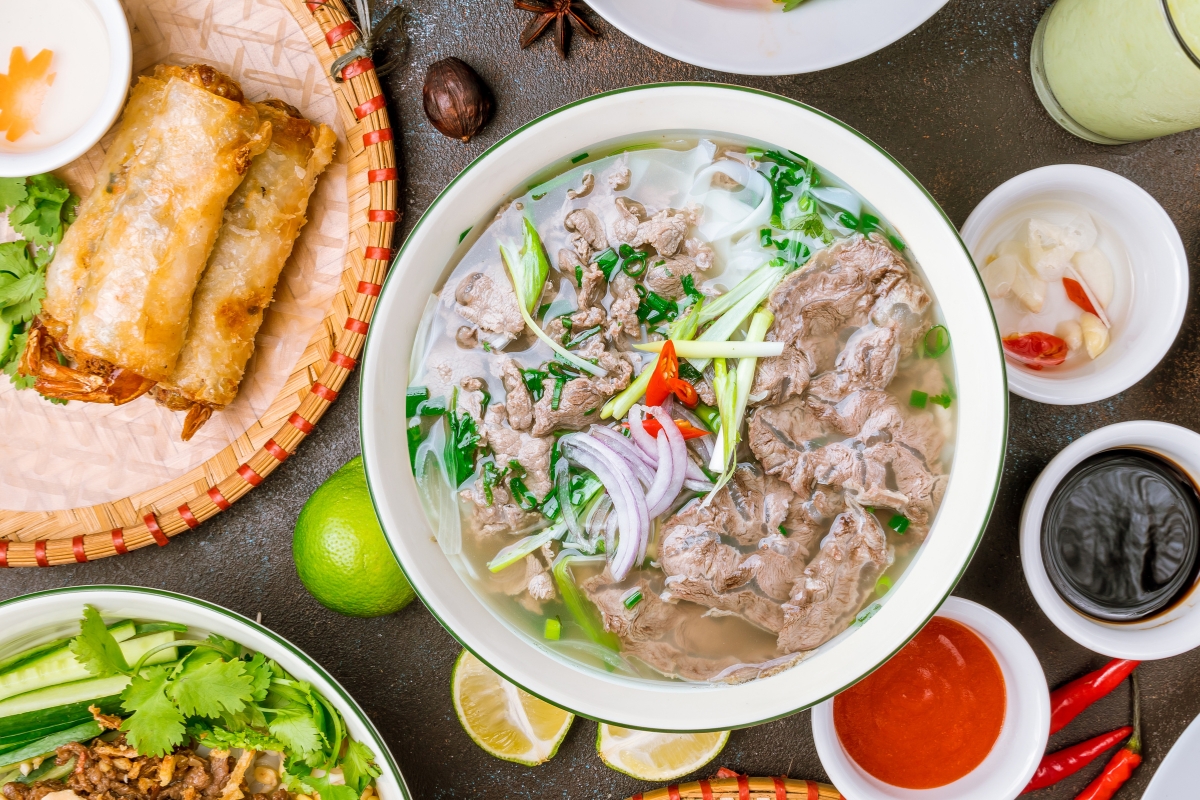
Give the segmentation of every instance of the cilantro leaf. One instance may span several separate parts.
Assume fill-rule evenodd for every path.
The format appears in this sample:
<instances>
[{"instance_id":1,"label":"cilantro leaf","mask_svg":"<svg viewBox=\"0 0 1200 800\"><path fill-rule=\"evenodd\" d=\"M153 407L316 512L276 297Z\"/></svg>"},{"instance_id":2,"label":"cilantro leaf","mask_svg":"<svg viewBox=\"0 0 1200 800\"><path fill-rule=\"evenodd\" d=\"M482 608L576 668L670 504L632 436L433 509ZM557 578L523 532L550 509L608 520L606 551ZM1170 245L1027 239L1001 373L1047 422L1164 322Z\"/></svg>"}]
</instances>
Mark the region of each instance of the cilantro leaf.
<instances>
[{"instance_id":1,"label":"cilantro leaf","mask_svg":"<svg viewBox=\"0 0 1200 800\"><path fill-rule=\"evenodd\" d=\"M189 663L171 680L167 693L175 702L185 716L219 717L224 712L237 713L243 710L252 697L252 680L245 672L244 664L240 661L225 661L218 659L194 665Z\"/></svg>"},{"instance_id":2,"label":"cilantro leaf","mask_svg":"<svg viewBox=\"0 0 1200 800\"><path fill-rule=\"evenodd\" d=\"M6 274L0 272L0 320L11 325L29 321L41 309L41 302L45 295L45 273L37 272L20 278L5 280Z\"/></svg>"},{"instance_id":3,"label":"cilantro leaf","mask_svg":"<svg viewBox=\"0 0 1200 800\"><path fill-rule=\"evenodd\" d=\"M324 744L322 732L308 709L291 707L277 709L269 715L268 728L271 734L282 743L295 756L304 759L320 753Z\"/></svg>"},{"instance_id":4,"label":"cilantro leaf","mask_svg":"<svg viewBox=\"0 0 1200 800\"><path fill-rule=\"evenodd\" d=\"M252 700L258 704L266 699L271 684L272 672L265 657L260 653L255 655L246 665L246 670L252 681Z\"/></svg>"},{"instance_id":5,"label":"cilantro leaf","mask_svg":"<svg viewBox=\"0 0 1200 800\"><path fill-rule=\"evenodd\" d=\"M18 279L35 272L37 268L35 263L30 257L26 243L22 241L0 243L0 279L7 277L11 279Z\"/></svg>"},{"instance_id":6,"label":"cilantro leaf","mask_svg":"<svg viewBox=\"0 0 1200 800\"><path fill-rule=\"evenodd\" d=\"M303 782L308 785L320 795L320 800L358 800L360 795L354 788L348 785L334 785L326 777L318 778L310 775L303 778Z\"/></svg>"},{"instance_id":7,"label":"cilantro leaf","mask_svg":"<svg viewBox=\"0 0 1200 800\"><path fill-rule=\"evenodd\" d=\"M0 178L0 214L13 207L25 199L27 195L26 179L18 177Z\"/></svg>"},{"instance_id":8,"label":"cilantro leaf","mask_svg":"<svg viewBox=\"0 0 1200 800\"><path fill-rule=\"evenodd\" d=\"M84 607L84 612L80 627L80 634L71 641L70 649L80 663L91 673L101 678L118 674L131 674L131 670L119 645L103 621L98 611L89 605Z\"/></svg>"},{"instance_id":9,"label":"cilantro leaf","mask_svg":"<svg viewBox=\"0 0 1200 800\"><path fill-rule=\"evenodd\" d=\"M237 748L264 751L282 751L284 746L279 741L264 733L250 729L234 731L218 726L208 726L201 723L193 723L187 727L187 733L190 738L198 740L210 748L229 750Z\"/></svg>"},{"instance_id":10,"label":"cilantro leaf","mask_svg":"<svg viewBox=\"0 0 1200 800\"><path fill-rule=\"evenodd\" d=\"M224 653L227 658L239 658L244 650L240 644L232 640L217 634L211 634L207 641L216 648Z\"/></svg>"},{"instance_id":11,"label":"cilantro leaf","mask_svg":"<svg viewBox=\"0 0 1200 800\"><path fill-rule=\"evenodd\" d=\"M145 671L143 676L136 676L122 694L123 708L132 714L122 723L121 730L126 733L127 740L141 755L162 757L184 742L185 727L183 715L167 695L166 688L169 682L169 674L166 667L155 667Z\"/></svg>"},{"instance_id":12,"label":"cilantro leaf","mask_svg":"<svg viewBox=\"0 0 1200 800\"><path fill-rule=\"evenodd\" d=\"M13 336L8 350L3 357L9 359L2 367L4 374L8 376L12 384L18 389L24 389L31 388L36 382L35 378L18 374L17 369L20 362L20 354L25 350L28 337L26 332Z\"/></svg>"},{"instance_id":13,"label":"cilantro leaf","mask_svg":"<svg viewBox=\"0 0 1200 800\"><path fill-rule=\"evenodd\" d=\"M21 236L41 247L60 243L66 224L73 218L78 200L63 181L50 174L30 176L26 189L26 196L14 205L9 213L9 223Z\"/></svg>"},{"instance_id":14,"label":"cilantro leaf","mask_svg":"<svg viewBox=\"0 0 1200 800\"><path fill-rule=\"evenodd\" d=\"M349 740L345 755L340 763L347 785L353 787L360 795L369 782L380 775L381 771L374 761L375 757L373 752L366 745L354 740Z\"/></svg>"}]
</instances>

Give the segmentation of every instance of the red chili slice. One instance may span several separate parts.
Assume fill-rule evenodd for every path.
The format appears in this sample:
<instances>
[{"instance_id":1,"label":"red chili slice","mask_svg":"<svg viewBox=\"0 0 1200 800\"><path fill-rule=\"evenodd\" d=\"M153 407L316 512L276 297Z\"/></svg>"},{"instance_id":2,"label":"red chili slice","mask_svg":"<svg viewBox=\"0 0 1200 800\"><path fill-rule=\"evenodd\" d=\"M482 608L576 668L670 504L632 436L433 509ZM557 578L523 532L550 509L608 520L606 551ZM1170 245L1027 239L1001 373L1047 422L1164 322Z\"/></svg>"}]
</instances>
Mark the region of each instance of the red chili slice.
<instances>
[{"instance_id":1,"label":"red chili slice","mask_svg":"<svg viewBox=\"0 0 1200 800\"><path fill-rule=\"evenodd\" d=\"M1099 316L1096 311L1086 292L1080 282L1065 276L1062 280L1069 300L1085 311L1094 315Z\"/></svg>"},{"instance_id":2,"label":"red chili slice","mask_svg":"<svg viewBox=\"0 0 1200 800\"><path fill-rule=\"evenodd\" d=\"M663 348L658 357L646 391L646 404L650 406L660 406L672 392L671 380L677 380L679 375L678 364L674 346L672 340L667 340L664 344Z\"/></svg>"},{"instance_id":3,"label":"red chili slice","mask_svg":"<svg viewBox=\"0 0 1200 800\"><path fill-rule=\"evenodd\" d=\"M685 440L697 438L707 435L709 435L709 431L695 427L685 420L675 420L676 425ZM643 420L643 428L652 438L656 438L658 433L662 430L662 426L659 421L653 417L648 417ZM628 428L628 423L623 423L624 427Z\"/></svg>"},{"instance_id":4,"label":"red chili slice","mask_svg":"<svg viewBox=\"0 0 1200 800\"><path fill-rule=\"evenodd\" d=\"M677 378L668 382L672 391L681 402L689 408L695 408L699 402L699 398L696 390L693 385L684 379Z\"/></svg>"},{"instance_id":5,"label":"red chili slice","mask_svg":"<svg viewBox=\"0 0 1200 800\"><path fill-rule=\"evenodd\" d=\"M1003 337L1002 344L1007 355L1034 370L1039 370L1046 366L1057 366L1065 361L1069 353L1069 347L1063 339L1043 332L1030 333Z\"/></svg>"}]
</instances>

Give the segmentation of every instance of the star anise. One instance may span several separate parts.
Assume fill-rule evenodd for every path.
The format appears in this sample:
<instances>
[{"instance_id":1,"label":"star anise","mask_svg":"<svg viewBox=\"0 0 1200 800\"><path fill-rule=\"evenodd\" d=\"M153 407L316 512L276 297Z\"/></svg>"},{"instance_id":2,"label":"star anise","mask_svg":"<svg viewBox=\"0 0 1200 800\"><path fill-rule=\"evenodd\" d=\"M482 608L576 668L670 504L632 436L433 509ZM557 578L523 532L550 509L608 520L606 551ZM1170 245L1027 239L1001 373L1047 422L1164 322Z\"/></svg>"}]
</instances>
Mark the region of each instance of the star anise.
<instances>
[{"instance_id":1,"label":"star anise","mask_svg":"<svg viewBox=\"0 0 1200 800\"><path fill-rule=\"evenodd\" d=\"M600 34L582 13L587 7L577 0L515 0L514 5L517 9L533 12L537 15L532 19L521 34L520 43L522 49L529 47L549 26L552 22L556 24L555 35L555 45L561 58L567 57L573 27L577 26L582 33L591 38L596 38Z\"/></svg>"}]
</instances>

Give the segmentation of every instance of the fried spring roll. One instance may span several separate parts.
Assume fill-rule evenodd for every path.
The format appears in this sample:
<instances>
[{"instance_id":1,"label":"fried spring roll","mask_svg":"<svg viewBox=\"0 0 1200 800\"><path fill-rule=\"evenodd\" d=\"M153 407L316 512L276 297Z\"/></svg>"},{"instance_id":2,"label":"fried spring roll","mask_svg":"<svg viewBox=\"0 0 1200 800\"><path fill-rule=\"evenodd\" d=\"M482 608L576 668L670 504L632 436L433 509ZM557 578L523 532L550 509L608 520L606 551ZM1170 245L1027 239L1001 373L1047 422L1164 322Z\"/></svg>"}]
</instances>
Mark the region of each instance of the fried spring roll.
<instances>
[{"instance_id":1,"label":"fried spring roll","mask_svg":"<svg viewBox=\"0 0 1200 800\"><path fill-rule=\"evenodd\" d=\"M154 382L170 377L184 344L195 290L217 235L225 203L242 180L253 158L268 146L271 129L252 106L240 102L240 91L230 79L194 82L174 74L168 79L160 107L140 149L125 170L123 191L92 254L75 317L68 326L67 347L73 352L100 359Z\"/></svg>"},{"instance_id":2,"label":"fried spring roll","mask_svg":"<svg viewBox=\"0 0 1200 800\"><path fill-rule=\"evenodd\" d=\"M273 130L269 149L254 158L246 176L226 207L222 226L195 296L187 340L171 377L154 389L159 402L171 409L188 411L182 438L187 441L211 414L235 399L267 307L272 300L278 280L305 219L306 209L318 177L331 161L336 137L331 128L305 120L296 109L274 99L256 105L261 118L270 122Z\"/></svg>"}]
</instances>

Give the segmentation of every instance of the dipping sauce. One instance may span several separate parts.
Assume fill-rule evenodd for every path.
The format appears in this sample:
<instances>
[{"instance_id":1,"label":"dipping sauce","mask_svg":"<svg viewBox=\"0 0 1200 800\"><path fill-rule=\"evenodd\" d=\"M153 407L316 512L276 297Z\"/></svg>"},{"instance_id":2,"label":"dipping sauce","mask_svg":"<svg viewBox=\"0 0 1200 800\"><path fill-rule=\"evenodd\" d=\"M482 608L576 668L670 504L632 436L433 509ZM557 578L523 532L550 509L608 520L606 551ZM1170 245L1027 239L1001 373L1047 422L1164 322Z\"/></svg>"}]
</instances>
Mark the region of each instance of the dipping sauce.
<instances>
[{"instance_id":1,"label":"dipping sauce","mask_svg":"<svg viewBox=\"0 0 1200 800\"><path fill-rule=\"evenodd\" d=\"M999 737L1005 719L1006 687L998 661L983 640L965 625L942 617L934 617L918 635L884 666L834 699L834 721L840 742L850 757L863 769L884 783L907 789L929 789L947 785L969 774L985 759Z\"/></svg>"},{"instance_id":2,"label":"dipping sauce","mask_svg":"<svg viewBox=\"0 0 1200 800\"><path fill-rule=\"evenodd\" d=\"M100 15L89 0L37 0L33 2L2 0L0 4L0 153L35 151L62 141L79 129L96 113L106 93L110 72L109 36Z\"/></svg>"},{"instance_id":3,"label":"dipping sauce","mask_svg":"<svg viewBox=\"0 0 1200 800\"><path fill-rule=\"evenodd\" d=\"M1140 620L1173 605L1189 592L1197 575L1197 554L1200 543L1200 498L1191 480L1171 462L1153 453L1134 449L1115 449L1098 454L1080 463L1062 480L1049 501L1042 524L1042 552L1048 576L1063 599L1084 613L1103 620L1125 622Z\"/></svg>"}]
</instances>

